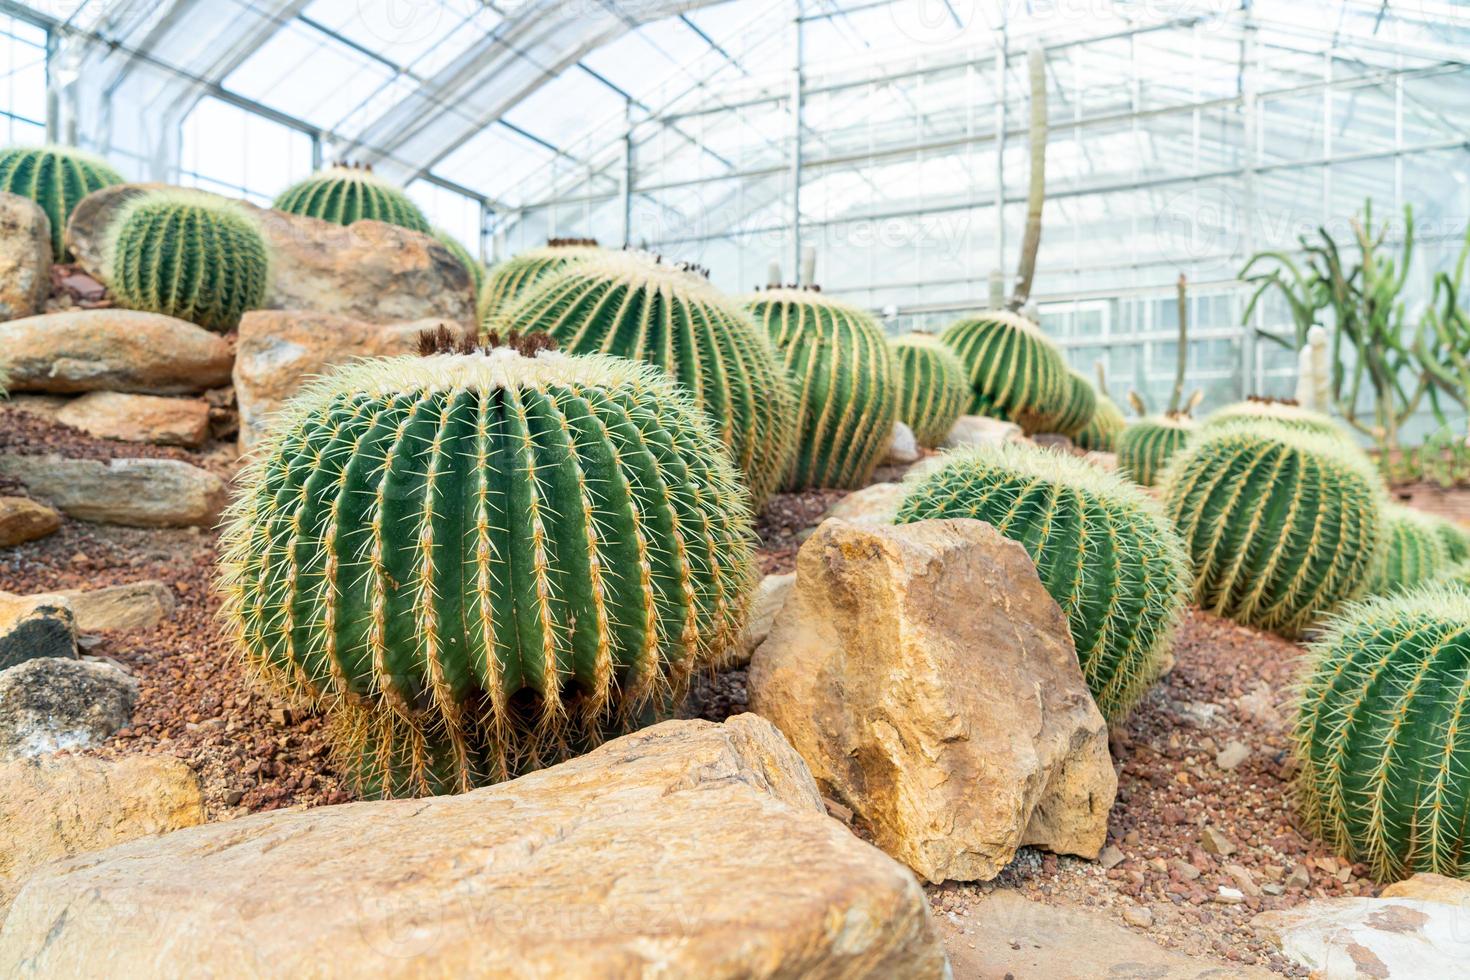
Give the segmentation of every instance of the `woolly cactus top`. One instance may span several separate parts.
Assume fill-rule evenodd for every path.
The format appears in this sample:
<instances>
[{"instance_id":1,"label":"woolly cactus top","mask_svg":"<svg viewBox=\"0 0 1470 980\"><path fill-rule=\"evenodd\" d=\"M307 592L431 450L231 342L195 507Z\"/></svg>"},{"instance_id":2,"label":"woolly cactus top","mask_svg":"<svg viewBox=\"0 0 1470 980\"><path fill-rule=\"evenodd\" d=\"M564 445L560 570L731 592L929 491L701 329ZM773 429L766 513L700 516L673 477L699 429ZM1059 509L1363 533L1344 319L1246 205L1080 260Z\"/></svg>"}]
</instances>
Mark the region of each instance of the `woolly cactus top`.
<instances>
[{"instance_id":1,"label":"woolly cactus top","mask_svg":"<svg viewBox=\"0 0 1470 980\"><path fill-rule=\"evenodd\" d=\"M694 296L707 305L719 305L743 317L737 306L713 286L706 277L688 267L675 263L671 264L648 252L636 250L605 250L595 246L572 245L568 246L557 245L538 250L560 256L572 251L586 254L567 274L604 277L634 288L683 293Z\"/></svg>"},{"instance_id":2,"label":"woolly cactus top","mask_svg":"<svg viewBox=\"0 0 1470 980\"><path fill-rule=\"evenodd\" d=\"M779 304L802 305L822 307L867 320L871 320L870 314L860 308L824 293L819 290L796 287L783 286L765 289L746 295L740 299L743 304L750 307Z\"/></svg>"},{"instance_id":3,"label":"woolly cactus top","mask_svg":"<svg viewBox=\"0 0 1470 980\"><path fill-rule=\"evenodd\" d=\"M1344 438L1349 434L1329 416L1288 402L1271 401L1252 399L1219 408L1204 420L1202 427L1209 430L1232 422L1251 421L1273 421L1295 428Z\"/></svg>"}]
</instances>

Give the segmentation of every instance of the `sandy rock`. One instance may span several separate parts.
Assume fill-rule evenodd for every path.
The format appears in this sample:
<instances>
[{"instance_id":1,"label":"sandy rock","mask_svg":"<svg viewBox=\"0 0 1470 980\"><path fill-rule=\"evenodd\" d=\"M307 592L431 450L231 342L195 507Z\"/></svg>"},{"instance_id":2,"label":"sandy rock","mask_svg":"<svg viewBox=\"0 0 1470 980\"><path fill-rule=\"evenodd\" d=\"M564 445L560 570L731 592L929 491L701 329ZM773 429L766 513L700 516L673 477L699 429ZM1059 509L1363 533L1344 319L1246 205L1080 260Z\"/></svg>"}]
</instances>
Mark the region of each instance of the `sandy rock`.
<instances>
[{"instance_id":1,"label":"sandy rock","mask_svg":"<svg viewBox=\"0 0 1470 980\"><path fill-rule=\"evenodd\" d=\"M746 714L721 723L670 721L612 742L579 759L494 787L456 796L258 814L61 861L36 873L17 896L0 935L0 976L52 976L94 972L101 961L114 976L512 976L532 978L724 977L941 978L947 970L922 892L910 874L826 815L808 772L774 727Z\"/></svg>"},{"instance_id":2,"label":"sandy rock","mask_svg":"<svg viewBox=\"0 0 1470 980\"><path fill-rule=\"evenodd\" d=\"M1431 873L1418 873L1408 879L1388 885L1380 894L1380 898L1397 898L1448 903L1458 906L1470 914L1470 881L1455 879Z\"/></svg>"},{"instance_id":3,"label":"sandy rock","mask_svg":"<svg viewBox=\"0 0 1470 980\"><path fill-rule=\"evenodd\" d=\"M742 643L731 651L726 667L738 667L747 665L753 652L768 636L776 616L784 604L795 582L795 573L767 575L763 577L752 600L750 612Z\"/></svg>"},{"instance_id":4,"label":"sandy rock","mask_svg":"<svg viewBox=\"0 0 1470 980\"><path fill-rule=\"evenodd\" d=\"M110 391L161 394L189 393L228 384L233 356L225 340L190 323L158 314L116 309L64 311L0 323L0 367L9 372L11 390L59 393Z\"/></svg>"},{"instance_id":5,"label":"sandy rock","mask_svg":"<svg viewBox=\"0 0 1470 980\"><path fill-rule=\"evenodd\" d=\"M21 596L0 592L0 671L36 658L75 658L77 653L75 616L69 601L55 593Z\"/></svg>"},{"instance_id":6,"label":"sandy rock","mask_svg":"<svg viewBox=\"0 0 1470 980\"><path fill-rule=\"evenodd\" d=\"M0 671L0 763L34 757L62 750L93 748L129 722L137 696L137 682L111 663L60 658L37 658Z\"/></svg>"},{"instance_id":7,"label":"sandy rock","mask_svg":"<svg viewBox=\"0 0 1470 980\"><path fill-rule=\"evenodd\" d=\"M265 432L270 416L311 377L323 374L331 368L361 358L405 354L414 350L420 333L444 322L435 320L393 324L385 326L325 313L286 311L257 311L246 314L241 323L234 377L239 416L239 442L242 453L251 449ZM459 326L445 323L458 332Z\"/></svg>"},{"instance_id":8,"label":"sandy rock","mask_svg":"<svg viewBox=\"0 0 1470 980\"><path fill-rule=\"evenodd\" d=\"M1042 585L1025 550L977 520L928 521L897 527L865 527L829 519L799 551L796 584L765 642L753 655L749 676L750 708L775 722L806 760L823 791L865 818L879 846L931 881L990 879L1026 844L1095 858L1103 846L1116 787L1104 722L1087 691L1062 614Z\"/></svg>"},{"instance_id":9,"label":"sandy rock","mask_svg":"<svg viewBox=\"0 0 1470 980\"><path fill-rule=\"evenodd\" d=\"M837 519L848 523L868 526L891 525L909 488L902 483L876 483L847 495L832 506L824 516L824 520Z\"/></svg>"},{"instance_id":10,"label":"sandy rock","mask_svg":"<svg viewBox=\"0 0 1470 980\"><path fill-rule=\"evenodd\" d=\"M86 394L68 404L57 413L57 420L97 437L122 441L199 448L209 436L209 406L203 400L97 391Z\"/></svg>"},{"instance_id":11,"label":"sandy rock","mask_svg":"<svg viewBox=\"0 0 1470 980\"><path fill-rule=\"evenodd\" d=\"M0 192L0 321L29 317L43 310L50 288L50 270L52 259L50 220L39 206L27 198Z\"/></svg>"},{"instance_id":12,"label":"sandy rock","mask_svg":"<svg viewBox=\"0 0 1470 980\"><path fill-rule=\"evenodd\" d=\"M1291 909L1266 912L1251 920L1255 931L1277 945L1286 956L1325 980L1415 980L1464 976L1465 965L1470 962L1470 929L1466 928L1464 911L1459 907L1440 902L1395 898L1348 898L1314 901Z\"/></svg>"},{"instance_id":13,"label":"sandy rock","mask_svg":"<svg viewBox=\"0 0 1470 980\"><path fill-rule=\"evenodd\" d=\"M24 497L0 496L0 547L9 547L48 536L59 528L62 520L60 514L50 507Z\"/></svg>"},{"instance_id":14,"label":"sandy rock","mask_svg":"<svg viewBox=\"0 0 1470 980\"><path fill-rule=\"evenodd\" d=\"M228 491L223 481L212 473L182 461L167 459L75 460L53 454L36 456L0 455L0 475L16 479L31 492L79 520L139 527L209 526L215 522L227 501Z\"/></svg>"},{"instance_id":15,"label":"sandy rock","mask_svg":"<svg viewBox=\"0 0 1470 980\"><path fill-rule=\"evenodd\" d=\"M920 459L921 453L912 429L904 422L895 420L892 436L887 453L883 461L883 465L901 465L912 464Z\"/></svg>"},{"instance_id":16,"label":"sandy rock","mask_svg":"<svg viewBox=\"0 0 1470 980\"><path fill-rule=\"evenodd\" d=\"M0 765L0 825L7 829L0 837L0 920L24 881L34 870L57 859L110 847L139 837L158 834L203 823L205 812L198 780L185 764L169 758L136 756L114 761L80 756L53 756Z\"/></svg>"},{"instance_id":17,"label":"sandy rock","mask_svg":"<svg viewBox=\"0 0 1470 980\"><path fill-rule=\"evenodd\" d=\"M67 599L74 613L77 629L84 633L112 630L137 630L150 629L173 616L176 606L173 590L155 579L88 590L64 590L59 594Z\"/></svg>"},{"instance_id":18,"label":"sandy rock","mask_svg":"<svg viewBox=\"0 0 1470 980\"><path fill-rule=\"evenodd\" d=\"M984 416L963 415L957 421L943 444L943 448L953 448L997 445L1004 442L1023 441L1024 435L1020 427L1013 423Z\"/></svg>"}]
</instances>

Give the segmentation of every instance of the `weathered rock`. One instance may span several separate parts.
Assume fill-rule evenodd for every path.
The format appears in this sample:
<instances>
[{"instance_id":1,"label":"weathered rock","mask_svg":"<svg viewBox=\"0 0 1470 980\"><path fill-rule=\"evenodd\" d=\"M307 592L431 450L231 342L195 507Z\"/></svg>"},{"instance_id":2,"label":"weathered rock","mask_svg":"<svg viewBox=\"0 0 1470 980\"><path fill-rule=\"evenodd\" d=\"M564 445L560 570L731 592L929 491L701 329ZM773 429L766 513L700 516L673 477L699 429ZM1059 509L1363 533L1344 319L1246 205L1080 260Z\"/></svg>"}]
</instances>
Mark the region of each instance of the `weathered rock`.
<instances>
[{"instance_id":1,"label":"weathered rock","mask_svg":"<svg viewBox=\"0 0 1470 980\"><path fill-rule=\"evenodd\" d=\"M1325 980L1415 980L1462 976L1470 959L1470 929L1466 928L1463 908L1447 903L1399 898L1348 898L1315 901L1290 909L1265 912L1251 921L1256 932L1280 947L1284 955Z\"/></svg>"},{"instance_id":2,"label":"weathered rock","mask_svg":"<svg viewBox=\"0 0 1470 980\"><path fill-rule=\"evenodd\" d=\"M269 813L191 829L57 862L35 873L16 898L0 935L0 976L62 975L95 972L102 962L110 975L501 976L550 978L711 977L940 978L947 971L921 890L909 873L826 816L809 773L773 727L747 714L720 725L696 721L668 722L606 744L591 754L504 784L458 796Z\"/></svg>"},{"instance_id":3,"label":"weathered rock","mask_svg":"<svg viewBox=\"0 0 1470 980\"><path fill-rule=\"evenodd\" d=\"M26 486L29 492L80 520L140 527L209 526L217 519L227 501L228 491L222 480L208 471L179 460L164 459L78 460L50 454L33 456L0 455L0 476L12 478Z\"/></svg>"},{"instance_id":4,"label":"weathered rock","mask_svg":"<svg viewBox=\"0 0 1470 980\"><path fill-rule=\"evenodd\" d=\"M61 515L51 508L24 497L0 496L0 547L9 547L48 536L60 527L62 520Z\"/></svg>"},{"instance_id":5,"label":"weathered rock","mask_svg":"<svg viewBox=\"0 0 1470 980\"><path fill-rule=\"evenodd\" d=\"M75 617L69 602L63 597L53 594L18 596L0 592L0 672L28 660L40 658L75 658L77 653Z\"/></svg>"},{"instance_id":6,"label":"weathered rock","mask_svg":"<svg viewBox=\"0 0 1470 980\"><path fill-rule=\"evenodd\" d=\"M47 215L37 204L27 198L0 192L0 321L29 317L43 310L50 288L50 271L52 256L50 224Z\"/></svg>"},{"instance_id":7,"label":"weathered rock","mask_svg":"<svg viewBox=\"0 0 1470 980\"><path fill-rule=\"evenodd\" d=\"M62 408L56 416L59 421L97 437L121 441L190 447L200 447L209 436L209 406L203 400L98 391L83 395Z\"/></svg>"},{"instance_id":8,"label":"weathered rock","mask_svg":"<svg viewBox=\"0 0 1470 980\"><path fill-rule=\"evenodd\" d=\"M876 483L862 489L852 492L833 505L824 516L824 520L840 520L848 523L868 526L891 525L903 500L910 488L902 483Z\"/></svg>"},{"instance_id":9,"label":"weathered rock","mask_svg":"<svg viewBox=\"0 0 1470 980\"><path fill-rule=\"evenodd\" d=\"M748 681L751 708L776 723L807 762L823 791L865 818L879 846L931 881L992 879L1024 844L1094 858L1103 846L1117 782L1108 752L1106 726L1084 682L1062 613L1043 587L1025 550L978 520L927 521L896 527L865 527L829 519L799 551L795 587L752 660Z\"/></svg>"},{"instance_id":10,"label":"weathered rock","mask_svg":"<svg viewBox=\"0 0 1470 980\"><path fill-rule=\"evenodd\" d=\"M883 465L902 465L914 463L922 456L912 429L902 421L895 421L891 439Z\"/></svg>"},{"instance_id":11,"label":"weathered rock","mask_svg":"<svg viewBox=\"0 0 1470 980\"><path fill-rule=\"evenodd\" d=\"M0 323L0 368L9 373L11 390L69 393L103 390L155 394L176 394L196 392L228 383L233 358L226 340L191 323L158 314L114 309L65 311Z\"/></svg>"},{"instance_id":12,"label":"weathered rock","mask_svg":"<svg viewBox=\"0 0 1470 980\"><path fill-rule=\"evenodd\" d=\"M1455 905L1470 913L1470 880L1462 880L1431 873L1418 873L1407 879L1389 885L1380 893L1380 898L1397 898L1447 903Z\"/></svg>"},{"instance_id":13,"label":"weathered rock","mask_svg":"<svg viewBox=\"0 0 1470 980\"><path fill-rule=\"evenodd\" d=\"M965 415L959 418L943 444L943 448L955 448L969 446L984 446L997 445L1004 442L1023 441L1024 435L1020 427L1013 423L985 416Z\"/></svg>"},{"instance_id":14,"label":"weathered rock","mask_svg":"<svg viewBox=\"0 0 1470 980\"><path fill-rule=\"evenodd\" d=\"M58 658L31 659L0 672L0 763L66 750L93 748L129 722L137 696L137 682L118 667L107 662Z\"/></svg>"},{"instance_id":15,"label":"weathered rock","mask_svg":"<svg viewBox=\"0 0 1470 980\"><path fill-rule=\"evenodd\" d=\"M80 756L55 756L0 765L0 823L7 831L0 835L0 918L30 873L51 861L202 823L206 817L198 780L185 764L170 758L135 756L114 761Z\"/></svg>"},{"instance_id":16,"label":"weathered rock","mask_svg":"<svg viewBox=\"0 0 1470 980\"><path fill-rule=\"evenodd\" d=\"M335 367L360 358L400 355L414 350L420 333L443 324L460 333L458 324L433 321L378 325L331 314L293 311L259 311L247 313L241 322L234 376L239 416L239 443L242 452L250 450L264 434L270 418L306 381Z\"/></svg>"},{"instance_id":17,"label":"weathered rock","mask_svg":"<svg viewBox=\"0 0 1470 980\"><path fill-rule=\"evenodd\" d=\"M84 633L112 630L135 630L150 629L172 616L177 606L173 592L165 583L155 580L114 585L92 590L64 590L59 594L67 599L75 616L77 630Z\"/></svg>"},{"instance_id":18,"label":"weathered rock","mask_svg":"<svg viewBox=\"0 0 1470 980\"><path fill-rule=\"evenodd\" d=\"M751 607L742 643L737 647L733 648L725 666L738 667L747 665L753 652L768 636L776 616L785 602L795 583L795 573L767 575L763 577L752 600Z\"/></svg>"}]
</instances>

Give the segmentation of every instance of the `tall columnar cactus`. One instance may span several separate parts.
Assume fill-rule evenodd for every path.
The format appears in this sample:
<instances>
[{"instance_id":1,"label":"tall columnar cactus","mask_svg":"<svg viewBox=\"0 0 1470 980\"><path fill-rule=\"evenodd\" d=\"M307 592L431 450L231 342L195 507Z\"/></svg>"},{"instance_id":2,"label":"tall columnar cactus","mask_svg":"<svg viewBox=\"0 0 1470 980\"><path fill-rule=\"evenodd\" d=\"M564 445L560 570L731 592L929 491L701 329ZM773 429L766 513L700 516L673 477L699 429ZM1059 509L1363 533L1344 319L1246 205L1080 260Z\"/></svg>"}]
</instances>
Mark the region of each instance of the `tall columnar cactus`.
<instances>
[{"instance_id":1,"label":"tall columnar cactus","mask_svg":"<svg viewBox=\"0 0 1470 980\"><path fill-rule=\"evenodd\" d=\"M1253 398L1218 409L1203 420L1200 428L1207 431L1226 426L1263 420L1273 422L1306 432L1339 438L1350 444L1355 444L1350 432L1327 415L1301 407L1293 403L1266 399Z\"/></svg>"},{"instance_id":2,"label":"tall columnar cactus","mask_svg":"<svg viewBox=\"0 0 1470 980\"><path fill-rule=\"evenodd\" d=\"M566 352L612 354L655 365L677 380L703 411L743 475L756 507L763 505L782 477L795 439L793 398L771 345L740 308L717 291L698 273L667 265L644 253L607 252L566 266L497 318L508 327L527 332L548 333Z\"/></svg>"},{"instance_id":3,"label":"tall columnar cactus","mask_svg":"<svg viewBox=\"0 0 1470 980\"><path fill-rule=\"evenodd\" d=\"M1177 526L1193 561L1195 601L1205 610L1292 638L1340 603L1357 597L1371 582L1378 550L1386 534L1386 494L1368 457L1333 437L1304 433L1262 421L1203 434L1176 458L1165 475L1166 509Z\"/></svg>"},{"instance_id":4,"label":"tall columnar cactus","mask_svg":"<svg viewBox=\"0 0 1470 980\"><path fill-rule=\"evenodd\" d=\"M1183 548L1157 503L1135 486L1076 457L1013 443L955 454L949 463L915 483L899 508L897 522L963 517L986 521L1028 550L1046 587L1066 615L1083 672L1101 711L1111 722L1122 718L1157 676L1187 595L1187 566Z\"/></svg>"},{"instance_id":5,"label":"tall columnar cactus","mask_svg":"<svg viewBox=\"0 0 1470 980\"><path fill-rule=\"evenodd\" d=\"M593 239L553 239L544 247L529 249L491 267L479 298L479 313L483 330L492 327L496 318L532 290L540 283L569 265L605 253Z\"/></svg>"},{"instance_id":6,"label":"tall columnar cactus","mask_svg":"<svg viewBox=\"0 0 1470 980\"><path fill-rule=\"evenodd\" d=\"M1143 418L1126 427L1116 438L1119 469L1142 486L1154 486L1170 460L1187 445L1198 427L1189 417L1164 415Z\"/></svg>"},{"instance_id":7,"label":"tall columnar cactus","mask_svg":"<svg viewBox=\"0 0 1470 980\"><path fill-rule=\"evenodd\" d=\"M899 390L898 419L909 426L921 446L932 448L944 441L969 400L969 389L963 367L951 350L932 334L910 333L891 342L896 361Z\"/></svg>"},{"instance_id":8,"label":"tall columnar cactus","mask_svg":"<svg viewBox=\"0 0 1470 980\"><path fill-rule=\"evenodd\" d=\"M1109 398L1098 398L1097 408L1091 421L1073 438L1075 445L1085 450L1111 452L1116 450L1118 438L1126 428L1126 421L1121 411Z\"/></svg>"},{"instance_id":9,"label":"tall columnar cactus","mask_svg":"<svg viewBox=\"0 0 1470 980\"><path fill-rule=\"evenodd\" d=\"M1470 532L1461 525L1444 518L1436 516L1429 516L1448 560L1452 563L1458 563L1470 560Z\"/></svg>"},{"instance_id":10,"label":"tall columnar cactus","mask_svg":"<svg viewBox=\"0 0 1470 980\"><path fill-rule=\"evenodd\" d=\"M694 669L713 663L740 635L752 580L751 524L744 494L719 442L685 395L655 369L620 358L491 350L363 361L313 383L284 413L247 477L223 533L222 585L226 613L246 662L281 687L325 709L334 720L344 763L367 795L396 796L464 790L568 757L671 709Z\"/></svg>"},{"instance_id":11,"label":"tall columnar cactus","mask_svg":"<svg viewBox=\"0 0 1470 980\"><path fill-rule=\"evenodd\" d=\"M1470 879L1470 613L1470 591L1433 584L1397 596L1379 597L1347 607L1310 651L1294 732L1298 768L1297 798L1304 825L1349 860L1365 862L1376 879L1390 882L1420 871Z\"/></svg>"},{"instance_id":12,"label":"tall columnar cactus","mask_svg":"<svg viewBox=\"0 0 1470 980\"><path fill-rule=\"evenodd\" d=\"M470 277L472 289L477 301L483 290L486 276L484 267L457 238L444 229L434 228L431 232L432 236L444 246L466 270Z\"/></svg>"},{"instance_id":13,"label":"tall columnar cactus","mask_svg":"<svg viewBox=\"0 0 1470 980\"><path fill-rule=\"evenodd\" d=\"M1439 535L1439 529L1431 518L1413 509L1390 503L1385 510L1385 543L1380 551L1379 560L1369 591L1376 594L1390 594L1435 578L1447 570L1452 563Z\"/></svg>"},{"instance_id":14,"label":"tall columnar cactus","mask_svg":"<svg viewBox=\"0 0 1470 980\"><path fill-rule=\"evenodd\" d=\"M954 350L965 367L972 392L968 412L1014 421L1029 433L1040 431L1040 426L1065 411L1070 390L1070 375L1060 352L1036 325L1018 314L992 310L975 318L958 321L943 332L941 340Z\"/></svg>"},{"instance_id":15,"label":"tall columnar cactus","mask_svg":"<svg viewBox=\"0 0 1470 980\"><path fill-rule=\"evenodd\" d=\"M315 218L346 226L361 220L375 220L423 233L430 233L429 223L422 212L401 189L375 176L369 169L334 165L295 184L279 195L272 206L276 210Z\"/></svg>"},{"instance_id":16,"label":"tall columnar cactus","mask_svg":"<svg viewBox=\"0 0 1470 980\"><path fill-rule=\"evenodd\" d=\"M269 249L253 217L232 202L201 192L174 190L143 194L121 207L104 233L104 260L111 272L110 290L122 306L186 319L210 330L224 333L234 328L244 312L264 305L269 279Z\"/></svg>"},{"instance_id":17,"label":"tall columnar cactus","mask_svg":"<svg viewBox=\"0 0 1470 980\"><path fill-rule=\"evenodd\" d=\"M866 484L891 441L898 404L896 364L881 328L866 312L808 289L772 289L749 296L747 305L776 346L797 397L796 450L784 482L785 489L798 490L814 487L855 488Z\"/></svg>"},{"instance_id":18,"label":"tall columnar cactus","mask_svg":"<svg viewBox=\"0 0 1470 980\"><path fill-rule=\"evenodd\" d=\"M38 148L13 147L0 150L0 192L19 195L35 201L47 215L50 224L53 259L61 262L68 257L64 239L68 219L78 202L89 193L102 188L122 183L124 179L101 159L66 147L50 146Z\"/></svg>"},{"instance_id":19,"label":"tall columnar cactus","mask_svg":"<svg viewBox=\"0 0 1470 980\"><path fill-rule=\"evenodd\" d=\"M1053 432L1074 438L1090 423L1097 411L1099 399L1089 380L1076 371L1068 370L1067 396L1063 408L1055 415L1045 421L1043 427Z\"/></svg>"}]
</instances>

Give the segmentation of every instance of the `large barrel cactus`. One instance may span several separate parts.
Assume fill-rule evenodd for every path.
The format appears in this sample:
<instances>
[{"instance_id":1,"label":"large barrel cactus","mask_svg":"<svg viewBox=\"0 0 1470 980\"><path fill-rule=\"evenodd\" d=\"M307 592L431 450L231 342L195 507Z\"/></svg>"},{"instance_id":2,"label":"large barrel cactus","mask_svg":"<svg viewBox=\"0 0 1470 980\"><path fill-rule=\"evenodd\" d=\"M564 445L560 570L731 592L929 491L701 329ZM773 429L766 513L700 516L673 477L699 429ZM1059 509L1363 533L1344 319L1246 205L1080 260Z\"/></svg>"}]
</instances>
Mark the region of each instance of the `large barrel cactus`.
<instances>
[{"instance_id":1,"label":"large barrel cactus","mask_svg":"<svg viewBox=\"0 0 1470 980\"><path fill-rule=\"evenodd\" d=\"M1098 396L1089 380L1076 371L1068 370L1067 396L1062 408L1058 413L1043 422L1043 429L1075 439L1092 420L1098 409Z\"/></svg>"},{"instance_id":2,"label":"large barrel cactus","mask_svg":"<svg viewBox=\"0 0 1470 980\"><path fill-rule=\"evenodd\" d=\"M1150 416L1128 425L1116 438L1116 451L1120 470L1142 486L1154 486L1170 460L1188 443L1196 428L1194 421L1184 416Z\"/></svg>"},{"instance_id":3,"label":"large barrel cactus","mask_svg":"<svg viewBox=\"0 0 1470 980\"><path fill-rule=\"evenodd\" d=\"M362 361L314 383L286 409L248 475L223 532L222 586L226 613L247 663L279 686L325 709L333 719L344 764L365 795L398 796L465 790L568 757L669 710L694 669L713 663L740 634L752 579L751 524L744 494L720 444L686 396L655 369L619 358L499 349Z\"/></svg>"},{"instance_id":4,"label":"large barrel cactus","mask_svg":"<svg viewBox=\"0 0 1470 980\"><path fill-rule=\"evenodd\" d=\"M545 247L529 249L493 266L488 271L479 299L479 314L484 330L492 327L496 318L540 283L572 263L607 253L592 239L551 239Z\"/></svg>"},{"instance_id":5,"label":"large barrel cactus","mask_svg":"<svg viewBox=\"0 0 1470 980\"><path fill-rule=\"evenodd\" d=\"M422 212L403 191L364 168L341 166L332 166L296 184L279 195L272 206L276 210L316 218L341 225L348 225L361 220L375 220L423 233L430 233L430 225Z\"/></svg>"},{"instance_id":6,"label":"large barrel cactus","mask_svg":"<svg viewBox=\"0 0 1470 980\"><path fill-rule=\"evenodd\" d=\"M1262 422L1201 435L1173 463L1165 478L1166 509L1178 527L1194 566L1194 600L1205 610L1290 637L1298 635L1324 613L1357 596L1369 585L1384 536L1386 496L1377 474L1365 455L1337 440Z\"/></svg>"},{"instance_id":7,"label":"large barrel cactus","mask_svg":"<svg viewBox=\"0 0 1470 980\"><path fill-rule=\"evenodd\" d=\"M471 286L477 302L483 290L485 281L485 268L456 237L444 229L435 228L430 231L432 236L443 245L466 270L471 280Z\"/></svg>"},{"instance_id":8,"label":"large barrel cactus","mask_svg":"<svg viewBox=\"0 0 1470 980\"><path fill-rule=\"evenodd\" d=\"M1073 438L1075 445L1085 450L1105 452L1115 452L1118 438L1126 427L1126 421L1121 411L1109 398L1100 397L1093 418Z\"/></svg>"},{"instance_id":9,"label":"large barrel cactus","mask_svg":"<svg viewBox=\"0 0 1470 980\"><path fill-rule=\"evenodd\" d=\"M700 274L666 264L645 253L607 252L570 265L550 277L502 314L499 321L520 331L550 334L565 352L612 354L655 365L677 380L707 417L743 474L756 507L762 506L781 480L795 437L792 395L770 343L739 307L722 295Z\"/></svg>"},{"instance_id":10,"label":"large barrel cactus","mask_svg":"<svg viewBox=\"0 0 1470 980\"><path fill-rule=\"evenodd\" d=\"M1296 790L1304 825L1350 861L1366 863L1375 879L1392 882L1419 871L1470 879L1470 631L1470 591L1432 584L1396 596L1376 598L1347 607L1312 648L1294 730L1298 770Z\"/></svg>"},{"instance_id":11,"label":"large barrel cactus","mask_svg":"<svg viewBox=\"0 0 1470 980\"><path fill-rule=\"evenodd\" d=\"M993 311L954 323L943 332L942 339L957 354L966 370L972 392L968 412L1014 421L1030 435L1066 410L1072 384L1062 354L1034 323L1018 315L1002 311Z\"/></svg>"},{"instance_id":12,"label":"large barrel cactus","mask_svg":"<svg viewBox=\"0 0 1470 980\"><path fill-rule=\"evenodd\" d=\"M969 400L969 389L963 367L951 350L931 334L911 333L891 341L896 361L899 391L898 419L909 426L921 446L932 448L944 441Z\"/></svg>"},{"instance_id":13,"label":"large barrel cactus","mask_svg":"<svg viewBox=\"0 0 1470 980\"><path fill-rule=\"evenodd\" d=\"M784 483L785 489L798 490L815 487L856 488L866 484L891 441L898 403L895 361L880 326L862 310L808 289L770 289L747 298L747 305L777 348L797 398L796 449Z\"/></svg>"},{"instance_id":14,"label":"large barrel cactus","mask_svg":"<svg viewBox=\"0 0 1470 980\"><path fill-rule=\"evenodd\" d=\"M1432 518L1413 509L1392 503L1385 508L1385 544L1380 550L1379 561L1369 591L1378 594L1389 594L1438 577L1453 564L1441 540L1438 527Z\"/></svg>"},{"instance_id":15,"label":"large barrel cactus","mask_svg":"<svg viewBox=\"0 0 1470 980\"><path fill-rule=\"evenodd\" d=\"M237 204L202 192L171 190L143 194L121 206L104 234L103 253L111 275L109 286L119 304L131 309L160 313L186 320L218 333L232 330L245 312L264 305L269 281L269 254L267 244L253 217Z\"/></svg>"},{"instance_id":16,"label":"large barrel cactus","mask_svg":"<svg viewBox=\"0 0 1470 980\"><path fill-rule=\"evenodd\" d=\"M122 183L124 179L101 159L66 147L49 146L36 148L13 147L0 150L0 193L10 193L25 197L37 203L49 218L53 259L63 261L68 257L64 239L68 219L78 202L89 193L102 188Z\"/></svg>"},{"instance_id":17,"label":"large barrel cactus","mask_svg":"<svg viewBox=\"0 0 1470 980\"><path fill-rule=\"evenodd\" d=\"M1350 432L1329 416L1300 406L1292 402L1261 398L1252 398L1217 409L1202 421L1201 429L1209 431L1226 426L1265 420L1306 432L1339 438L1351 444L1353 440Z\"/></svg>"},{"instance_id":18,"label":"large barrel cactus","mask_svg":"<svg viewBox=\"0 0 1470 980\"><path fill-rule=\"evenodd\" d=\"M1028 549L1042 581L1067 617L1083 673L1103 715L1113 722L1123 717L1158 675L1187 596L1188 569L1183 548L1157 503L1139 488L1076 457L1024 444L1011 443L957 454L947 464L915 483L902 503L896 521L965 517L984 521Z\"/></svg>"}]
</instances>

